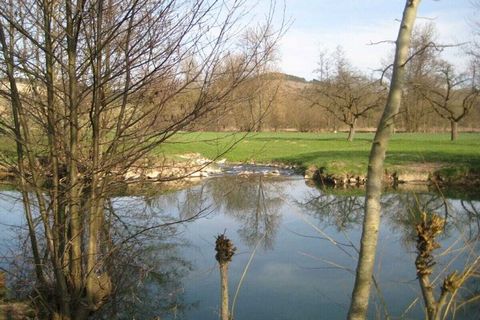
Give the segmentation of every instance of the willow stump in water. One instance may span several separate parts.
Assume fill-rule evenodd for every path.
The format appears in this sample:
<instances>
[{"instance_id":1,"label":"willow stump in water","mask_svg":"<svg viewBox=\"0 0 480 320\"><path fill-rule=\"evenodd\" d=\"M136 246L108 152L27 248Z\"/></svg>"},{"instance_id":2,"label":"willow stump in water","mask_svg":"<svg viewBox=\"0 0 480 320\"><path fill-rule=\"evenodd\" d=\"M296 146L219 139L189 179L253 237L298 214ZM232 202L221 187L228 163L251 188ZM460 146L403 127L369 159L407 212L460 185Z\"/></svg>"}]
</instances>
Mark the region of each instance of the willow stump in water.
<instances>
[{"instance_id":1,"label":"willow stump in water","mask_svg":"<svg viewBox=\"0 0 480 320\"><path fill-rule=\"evenodd\" d=\"M219 264L220 275L221 285L221 320L230 320L229 309L229 301L228 278L228 266L231 261L236 249L233 245L232 241L222 234L218 236L217 235L215 251L217 252L215 257Z\"/></svg>"},{"instance_id":2,"label":"willow stump in water","mask_svg":"<svg viewBox=\"0 0 480 320\"><path fill-rule=\"evenodd\" d=\"M415 263L418 277L427 313L428 320L436 320L445 319L447 311L443 311L449 302L447 300L449 295L454 296L463 283L467 279L467 274L459 274L455 271L444 278L443 284L438 299L435 297L434 286L429 276L433 273L433 268L436 263L433 254L434 250L440 248L440 244L436 241L436 237L443 232L445 225L445 220L435 214L428 214L424 212L421 217L421 221L416 225L417 239L417 256Z\"/></svg>"}]
</instances>

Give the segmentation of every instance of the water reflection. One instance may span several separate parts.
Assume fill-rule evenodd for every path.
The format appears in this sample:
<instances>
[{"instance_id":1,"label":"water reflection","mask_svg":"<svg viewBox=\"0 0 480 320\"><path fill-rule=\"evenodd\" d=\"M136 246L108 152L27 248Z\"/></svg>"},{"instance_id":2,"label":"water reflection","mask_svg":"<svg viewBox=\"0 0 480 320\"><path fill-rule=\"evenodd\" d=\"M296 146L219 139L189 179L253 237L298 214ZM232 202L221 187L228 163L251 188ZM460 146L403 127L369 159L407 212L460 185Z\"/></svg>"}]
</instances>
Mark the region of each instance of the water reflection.
<instances>
[{"instance_id":1,"label":"water reflection","mask_svg":"<svg viewBox=\"0 0 480 320\"><path fill-rule=\"evenodd\" d=\"M110 213L107 222L116 226L108 244L116 247L115 254L107 257L116 286L115 298L96 317L100 319L216 319L218 315L218 301L219 283L214 257L214 236L226 229L239 249L231 265L230 273L231 289L239 281L250 253L260 240L264 250L258 251L244 281L236 308L236 319L345 319L354 275L344 271L355 267L356 251L347 244L358 243L363 212L364 195L356 190L320 190L306 186L302 178L271 178L259 176L218 177L187 189L159 194L154 192L144 195L112 197L108 209ZM442 195L425 192L412 193L387 193L382 197L383 213L376 278L382 293L370 311L369 318L384 317L384 303L390 316L417 319L424 315L415 268L415 225L421 212L436 212L447 220L446 232L441 239L442 249L438 251L438 282L452 269L461 270L479 254L480 201L445 199ZM480 287L478 278L472 278L455 298L456 307L478 296ZM479 315L478 304L466 304L468 314L459 313L458 319L474 319ZM318 236L318 230L327 234L329 238ZM170 224L176 221L190 221L180 224Z\"/></svg>"},{"instance_id":2,"label":"water reflection","mask_svg":"<svg viewBox=\"0 0 480 320\"><path fill-rule=\"evenodd\" d=\"M394 193L384 196L384 199L388 199L388 201L381 201L384 208L384 217L389 220L392 230L401 234L402 244L408 249L413 250L417 236L415 227L420 221L422 213L434 213L445 218L446 222L443 232L442 238L448 238L453 222L453 216L450 220L449 214L453 209L450 203L439 194L431 193Z\"/></svg>"},{"instance_id":3,"label":"water reflection","mask_svg":"<svg viewBox=\"0 0 480 320\"><path fill-rule=\"evenodd\" d=\"M144 196L133 197L116 197L109 199L105 223L112 226L102 245L108 246L109 255L102 258L112 280L114 292L112 298L92 319L126 319L181 318L183 313L193 304L184 300L183 282L192 267L181 253L186 243L178 232L179 224L175 224L181 217L159 210ZM9 287L8 298L22 300L35 299L36 295L32 290L34 286L34 274L26 233L20 196L16 191L1 191L0 196L0 237L2 247L0 257L0 270L6 271Z\"/></svg>"},{"instance_id":4,"label":"water reflection","mask_svg":"<svg viewBox=\"0 0 480 320\"><path fill-rule=\"evenodd\" d=\"M239 225L238 233L243 242L250 247L254 247L260 240L265 249L272 249L274 244L278 228L281 222L281 215L279 209L282 205L285 198L285 194L282 185L275 182L275 180L267 180L261 175L255 176L241 177L227 177L211 180L206 184L213 201L219 208L223 212L229 216L233 217L238 221Z\"/></svg>"},{"instance_id":5,"label":"water reflection","mask_svg":"<svg viewBox=\"0 0 480 320\"><path fill-rule=\"evenodd\" d=\"M115 262L111 271L116 284L115 293L112 300L95 316L99 319L168 319L183 318L183 314L192 306L192 302L187 302L184 297L183 282L190 269L190 264L181 255L181 244L171 240L153 241L146 244L129 245L121 250L113 258Z\"/></svg>"},{"instance_id":6,"label":"water reflection","mask_svg":"<svg viewBox=\"0 0 480 320\"><path fill-rule=\"evenodd\" d=\"M468 226L464 229L466 237L471 241L480 240L480 203L469 200L460 200L460 205L463 210L465 214L463 215L465 220L465 225Z\"/></svg>"},{"instance_id":7,"label":"water reflection","mask_svg":"<svg viewBox=\"0 0 480 320\"><path fill-rule=\"evenodd\" d=\"M478 217L474 202L461 200L463 211L457 204L439 194L431 193L387 193L382 196L381 201L383 218L388 220L395 231L402 234L403 242L407 247L416 240L415 226L418 222L422 212L436 213L444 217L447 222L443 237L448 237L448 229L461 222L466 207L470 205L469 221L463 221L462 224L471 228L471 221ZM317 191L309 191L302 201L296 201L305 214L315 217L320 223L326 226L335 226L338 231L348 231L361 223L363 218L363 208L365 200L363 193L359 190L343 190L322 188ZM475 231L471 230L470 235Z\"/></svg>"},{"instance_id":8,"label":"water reflection","mask_svg":"<svg viewBox=\"0 0 480 320\"><path fill-rule=\"evenodd\" d=\"M310 192L302 202L297 202L303 209L304 213L311 215L320 221L322 224L335 226L338 231L346 231L359 224L363 217L363 207L364 201L362 197L349 195L336 195L325 192L318 193L314 192Z\"/></svg>"},{"instance_id":9,"label":"water reflection","mask_svg":"<svg viewBox=\"0 0 480 320\"><path fill-rule=\"evenodd\" d=\"M167 211L183 220L222 213L235 219L238 224L237 232L243 242L250 247L254 247L260 240L265 249L273 249L278 228L281 223L281 215L279 211L286 197L284 186L275 179L266 178L262 175L250 175L246 176L228 176L211 179L200 185L180 191L148 197L148 207L154 208L155 211Z\"/></svg>"},{"instance_id":10,"label":"water reflection","mask_svg":"<svg viewBox=\"0 0 480 320\"><path fill-rule=\"evenodd\" d=\"M108 264L115 288L115 293L112 300L102 308L101 312L94 316L99 319L125 319L182 318L182 314L191 306L193 302L186 302L184 298L183 282L191 269L191 264L182 254L182 250L187 244L179 230L181 221L194 221L190 218L197 217L203 211L198 211L196 215L188 216L182 216L177 213L161 209L156 197L146 196L117 197L109 200L108 205L107 223L112 224L114 231L108 244L111 248L112 255L105 258L111 260ZM166 196L163 201L173 201Z\"/></svg>"},{"instance_id":11,"label":"water reflection","mask_svg":"<svg viewBox=\"0 0 480 320\"><path fill-rule=\"evenodd\" d=\"M204 184L180 191L171 192L159 195L157 194L153 196L152 205L158 210L165 210L165 208L169 208L171 214L177 214L181 220L189 220L208 213L212 211L212 202L209 198Z\"/></svg>"},{"instance_id":12,"label":"water reflection","mask_svg":"<svg viewBox=\"0 0 480 320\"><path fill-rule=\"evenodd\" d=\"M383 293L377 292L378 297L383 309L388 282L407 283L415 284L415 265L414 261L417 237L416 226L421 220L422 213L434 213L445 219L444 230L439 238L441 247L435 251L434 286L439 293L443 279L455 271L463 275L468 273L477 274L480 268L479 257L479 213L480 205L479 201L447 199L443 194L422 192L418 193L408 193L388 193L383 195L381 199L383 211L382 216L382 235L380 235L379 258L384 267L394 266L395 272L403 275L395 280L394 274L389 274L388 270L379 269L376 276ZM340 232L350 231L362 221L364 197L357 195L351 195L352 190L321 189L316 191L310 191L302 201L297 201L304 213L316 219L324 231L333 226ZM474 302L479 300L479 286L478 277L474 276L466 282L464 287L454 294L450 303L452 310L459 319L469 319L480 315L480 310ZM385 234L398 235L398 239L405 251L396 259L392 259L397 249L389 242ZM401 267L411 269L410 276L405 276L399 267L399 260L405 264ZM412 306L416 305L415 310L421 303L421 293L411 300ZM340 245L339 241L334 242L340 250L349 255ZM333 260L326 263L335 264L340 269L340 265ZM418 293L418 287L414 287Z\"/></svg>"}]
</instances>

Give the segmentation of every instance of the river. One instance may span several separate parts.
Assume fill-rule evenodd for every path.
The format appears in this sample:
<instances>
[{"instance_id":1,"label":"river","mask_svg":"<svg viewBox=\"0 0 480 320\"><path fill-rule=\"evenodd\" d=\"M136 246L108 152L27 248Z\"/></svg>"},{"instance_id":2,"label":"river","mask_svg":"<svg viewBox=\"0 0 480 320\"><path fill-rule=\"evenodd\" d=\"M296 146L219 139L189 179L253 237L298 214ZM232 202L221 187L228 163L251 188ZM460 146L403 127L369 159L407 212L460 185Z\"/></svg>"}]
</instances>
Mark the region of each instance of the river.
<instances>
[{"instance_id":1,"label":"river","mask_svg":"<svg viewBox=\"0 0 480 320\"><path fill-rule=\"evenodd\" d=\"M239 320L274 319L345 319L352 290L363 211L364 198L362 189L322 189L306 184L303 178L295 175L272 177L261 175L230 175L206 179L200 184L178 191L117 195L111 198L109 209L114 213L117 230L113 241L120 242L138 232L139 236L122 247L114 272L117 276L117 296L97 317L108 319L152 319L157 316L163 319L218 319L220 283L217 264L214 258L215 236L225 233L238 248L229 267L231 302L235 298L234 317ZM453 270L462 270L479 252L480 201L456 196L448 198L434 192L420 191L416 192L386 192L382 198L384 210L379 240L375 278L378 287L373 289L368 319L379 318L419 319L424 317L422 298L415 270L415 222L421 211L435 212L446 219L447 225L439 240L441 248L435 251L438 255L435 276L440 275L436 283L439 287L444 276ZM2 191L0 195L0 237L4 268L21 268L17 258L22 255L18 248L24 246L21 207L16 191ZM477 319L480 313L478 302L456 311L456 319ZM460 302L479 292L478 278L467 282L456 298ZM155 228L155 225L186 219L186 222ZM15 267L7 261L16 260ZM146 225L153 228L142 231ZM240 281L241 286L235 294Z\"/></svg>"}]
</instances>

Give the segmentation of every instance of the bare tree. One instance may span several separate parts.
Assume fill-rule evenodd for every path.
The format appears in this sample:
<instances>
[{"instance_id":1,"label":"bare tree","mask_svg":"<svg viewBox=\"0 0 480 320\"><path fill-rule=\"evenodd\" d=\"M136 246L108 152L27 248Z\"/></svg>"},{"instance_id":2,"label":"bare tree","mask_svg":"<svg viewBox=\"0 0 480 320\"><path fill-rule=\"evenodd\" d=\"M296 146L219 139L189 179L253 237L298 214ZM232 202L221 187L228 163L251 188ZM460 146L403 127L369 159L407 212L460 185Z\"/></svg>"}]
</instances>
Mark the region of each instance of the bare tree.
<instances>
[{"instance_id":1,"label":"bare tree","mask_svg":"<svg viewBox=\"0 0 480 320\"><path fill-rule=\"evenodd\" d=\"M394 129L394 119L400 107L403 86L405 81L406 65L409 59L409 48L411 36L420 0L407 0L405 6L397 39L392 78L388 97L385 108L374 138L369 159L364 221L363 222L360 250L351 302L347 319L366 319L375 260L381 211L380 198L382 190L382 180L384 160L389 139Z\"/></svg>"},{"instance_id":2,"label":"bare tree","mask_svg":"<svg viewBox=\"0 0 480 320\"><path fill-rule=\"evenodd\" d=\"M263 36L264 32L268 33L271 30L266 30L262 32L258 32L258 30L252 29L245 34L243 46L247 48L255 46L259 43L263 51L267 50L269 51L264 53L269 57L270 64L263 64L262 67L255 70L255 76L247 86L247 89L250 93L247 104L251 114L254 125L254 130L258 132L261 131L266 121L266 116L269 115L272 110L272 105L277 95L280 84L278 76L272 72L272 65L277 59L277 54L273 45L270 43L268 38ZM255 61L263 58L260 55L257 57L253 57Z\"/></svg>"},{"instance_id":3,"label":"bare tree","mask_svg":"<svg viewBox=\"0 0 480 320\"><path fill-rule=\"evenodd\" d=\"M364 76L353 70L346 59L341 48L337 48L337 50L331 59L335 66L332 76L325 65L329 63L322 52L319 64L319 71L320 79L324 79L315 83L314 94L315 95L313 104L319 106L349 128L348 141L353 141L356 127L359 118L367 116L370 112L379 107L384 101L384 88L376 81L369 80Z\"/></svg>"},{"instance_id":4,"label":"bare tree","mask_svg":"<svg viewBox=\"0 0 480 320\"><path fill-rule=\"evenodd\" d=\"M473 78L469 77L464 74L457 74L454 69L453 65L445 61L440 61L435 71L436 83L430 83L421 87L422 94L429 103L433 109L440 117L449 121L451 126L451 141L458 139L458 123L467 116L474 107L478 105L479 90L474 86Z\"/></svg>"},{"instance_id":5,"label":"bare tree","mask_svg":"<svg viewBox=\"0 0 480 320\"><path fill-rule=\"evenodd\" d=\"M427 124L432 112L431 108L428 108L429 104L420 90L421 87L430 85L433 81L433 73L438 61L441 48L436 45L436 30L433 22L416 27L413 32L410 48L410 59L407 65L406 78L406 83L403 92L401 111L404 129L409 132L417 132L422 129L426 129L431 123Z\"/></svg>"},{"instance_id":6,"label":"bare tree","mask_svg":"<svg viewBox=\"0 0 480 320\"><path fill-rule=\"evenodd\" d=\"M480 21L478 19L471 21L471 27L473 35L473 38L467 50L467 53L470 54L477 63L480 59ZM480 11L480 1L476 0L474 0L470 2L475 13L475 17Z\"/></svg>"},{"instance_id":7,"label":"bare tree","mask_svg":"<svg viewBox=\"0 0 480 320\"><path fill-rule=\"evenodd\" d=\"M105 210L107 199L130 168L173 135L208 113L225 108L233 91L265 63L269 50L263 44L274 45L279 34L270 27L274 6L265 22L267 26L259 29L257 42L233 52L246 10L243 1L224 1L88 0L67 0L63 2L32 0L12 1L0 1L3 9L0 13L0 72L3 77L1 92L11 110L0 119L0 127L16 146L16 159L9 158L4 161L16 174L23 201L36 277L35 300L44 317L55 319L85 319L103 306L113 293L115 284L109 272L113 254L140 231L121 239L112 239L112 215ZM240 56L240 62L231 68L223 62L233 55ZM188 99L179 99L188 94Z\"/></svg>"},{"instance_id":8,"label":"bare tree","mask_svg":"<svg viewBox=\"0 0 480 320\"><path fill-rule=\"evenodd\" d=\"M235 94L237 98L235 106L230 113L230 117L234 124L234 127L242 131L254 131L259 132L272 126L271 120L275 119L275 112L274 107L279 99L278 95L282 80L281 76L275 73L265 70L259 71L253 77L238 87Z\"/></svg>"}]
</instances>

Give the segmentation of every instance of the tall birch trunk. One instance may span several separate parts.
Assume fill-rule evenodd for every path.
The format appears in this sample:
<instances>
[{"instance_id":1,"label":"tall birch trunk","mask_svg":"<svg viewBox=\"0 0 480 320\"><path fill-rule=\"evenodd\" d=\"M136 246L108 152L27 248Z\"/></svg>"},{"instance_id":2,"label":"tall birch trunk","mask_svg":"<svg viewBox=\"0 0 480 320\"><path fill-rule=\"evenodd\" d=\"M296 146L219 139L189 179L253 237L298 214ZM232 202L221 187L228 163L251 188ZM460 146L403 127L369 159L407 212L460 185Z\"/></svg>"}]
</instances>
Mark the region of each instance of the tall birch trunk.
<instances>
[{"instance_id":1,"label":"tall birch trunk","mask_svg":"<svg viewBox=\"0 0 480 320\"><path fill-rule=\"evenodd\" d=\"M358 263L350 308L349 307L348 319L366 319L375 260L381 210L380 199L382 188L382 177L384 169L384 160L389 139L394 128L394 117L398 112L400 105L405 75L405 66L408 61L409 46L418 6L421 0L407 0L404 10L400 28L397 39L392 78L387 102L373 142L369 159L365 211Z\"/></svg>"}]
</instances>

